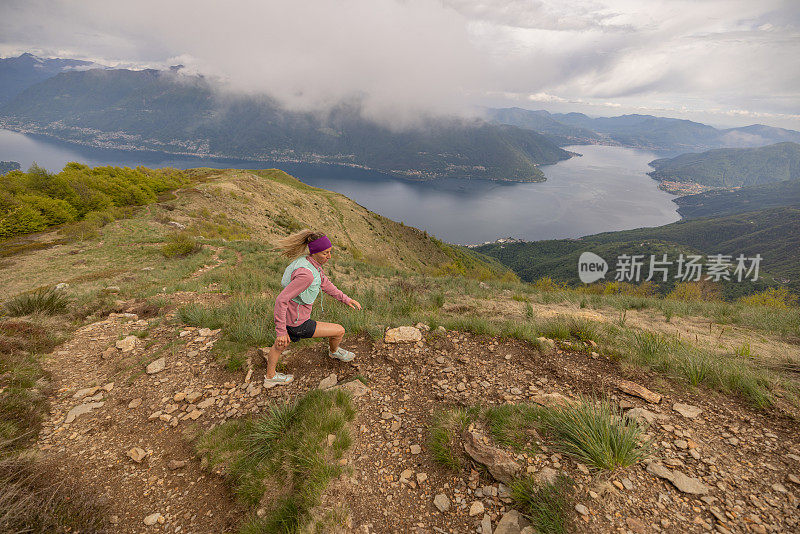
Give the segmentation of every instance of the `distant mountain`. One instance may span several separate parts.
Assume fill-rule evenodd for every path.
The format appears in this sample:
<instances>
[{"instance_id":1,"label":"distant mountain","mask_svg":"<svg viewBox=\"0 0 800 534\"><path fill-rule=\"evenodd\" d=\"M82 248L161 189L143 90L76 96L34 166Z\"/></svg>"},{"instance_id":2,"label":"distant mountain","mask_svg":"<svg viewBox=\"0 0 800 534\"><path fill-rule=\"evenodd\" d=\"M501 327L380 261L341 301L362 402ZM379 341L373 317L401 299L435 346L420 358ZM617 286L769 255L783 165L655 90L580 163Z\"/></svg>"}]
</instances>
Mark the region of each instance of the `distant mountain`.
<instances>
[{"instance_id":1,"label":"distant mountain","mask_svg":"<svg viewBox=\"0 0 800 534\"><path fill-rule=\"evenodd\" d=\"M626 115L615 117L606 117L592 118L580 113L569 113L567 114L552 114L553 119L562 123L591 130L609 137L620 144L627 146L650 149L690 150L699 147L709 148L718 146L719 131L711 126L687 120L658 117L647 115Z\"/></svg>"},{"instance_id":2,"label":"distant mountain","mask_svg":"<svg viewBox=\"0 0 800 534\"><path fill-rule=\"evenodd\" d=\"M531 129L546 135L562 145L574 140L575 144L611 144L655 150L692 151L720 148L758 147L781 142L800 142L800 132L761 125L756 125L720 130L708 125L686 120L635 114L612 117L593 118L581 113L552 113L542 110L527 110L519 108L487 109L487 115L492 121Z\"/></svg>"},{"instance_id":3,"label":"distant mountain","mask_svg":"<svg viewBox=\"0 0 800 534\"><path fill-rule=\"evenodd\" d=\"M734 128L721 131L722 135L722 144L726 147L737 147L742 148L763 146L776 143L787 142L800 143L800 132L757 124L744 127Z\"/></svg>"},{"instance_id":4,"label":"distant mountain","mask_svg":"<svg viewBox=\"0 0 800 534\"><path fill-rule=\"evenodd\" d=\"M533 281L546 276L575 285L580 285L577 270L577 259L584 250L596 253L609 263L610 272L606 274L605 280L613 280L616 258L623 254L643 254L648 261L651 253L659 259L666 252L668 260L676 261L678 253L724 254L734 256L743 254L750 259L759 253L763 259L759 269L773 277L788 281L787 285L795 292L800 292L800 264L797 259L800 248L800 209L787 207L736 214L731 216L685 220L658 227L603 233L584 237L578 240L556 240L532 242L482 245L474 249L495 258L515 271L523 280ZM768 279L755 282L729 282L723 286L725 296L732 298L764 286ZM659 284L662 291L668 291L676 281L671 278L667 282ZM643 271L646 277L648 265Z\"/></svg>"},{"instance_id":5,"label":"distant mountain","mask_svg":"<svg viewBox=\"0 0 800 534\"><path fill-rule=\"evenodd\" d=\"M0 124L12 129L48 134L64 140L96 146L285 161L335 163L370 168L395 175L419 179L458 177L524 181L544 181L539 165L552 164L569 157L568 153L540 134L512 126L490 124L484 121L449 118L430 118L418 129L395 131L362 118L358 102L343 103L325 114L289 112L267 97L238 97L221 95L203 76L187 76L174 72L150 70L135 71L119 69L62 73L27 89L0 110Z\"/></svg>"},{"instance_id":6,"label":"distant mountain","mask_svg":"<svg viewBox=\"0 0 800 534\"><path fill-rule=\"evenodd\" d=\"M513 125L521 128L533 130L544 135L561 146L580 144L597 144L604 141L604 137L588 129L576 126L568 125L554 120L549 112L542 110L534 111L515 107L513 108L486 108L485 112L488 119L494 123Z\"/></svg>"},{"instance_id":7,"label":"distant mountain","mask_svg":"<svg viewBox=\"0 0 800 534\"><path fill-rule=\"evenodd\" d=\"M794 180L740 188L733 190L719 190L679 197L672 200L679 206L678 212L684 218L716 217L770 208L783 207L793 207L800 208L800 180Z\"/></svg>"},{"instance_id":8,"label":"distant mountain","mask_svg":"<svg viewBox=\"0 0 800 534\"><path fill-rule=\"evenodd\" d=\"M791 180L800 179L800 144L785 142L758 148L716 149L697 154L685 154L672 158L657 159L649 163L655 170L647 174L659 181L693 182L708 186L721 187L749 186Z\"/></svg>"},{"instance_id":9,"label":"distant mountain","mask_svg":"<svg viewBox=\"0 0 800 534\"><path fill-rule=\"evenodd\" d=\"M50 59L40 58L28 53L16 57L0 58L0 106L6 104L25 89L33 85L65 71L96 66L93 62L87 61L67 59Z\"/></svg>"}]
</instances>

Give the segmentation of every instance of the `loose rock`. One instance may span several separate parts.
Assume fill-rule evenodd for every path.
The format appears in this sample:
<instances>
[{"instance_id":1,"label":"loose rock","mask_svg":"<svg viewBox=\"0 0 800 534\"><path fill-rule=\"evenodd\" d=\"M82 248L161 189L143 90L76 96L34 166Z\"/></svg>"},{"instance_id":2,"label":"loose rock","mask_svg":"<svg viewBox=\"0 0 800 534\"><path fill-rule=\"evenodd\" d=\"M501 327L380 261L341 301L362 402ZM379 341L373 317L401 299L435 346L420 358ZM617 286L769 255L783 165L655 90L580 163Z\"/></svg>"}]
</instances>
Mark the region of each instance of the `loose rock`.
<instances>
[{"instance_id":1,"label":"loose rock","mask_svg":"<svg viewBox=\"0 0 800 534\"><path fill-rule=\"evenodd\" d=\"M450 506L450 501L448 497L444 494L437 494L434 498L433 502L436 507L439 511L443 513L449 510Z\"/></svg>"},{"instance_id":2,"label":"loose rock","mask_svg":"<svg viewBox=\"0 0 800 534\"><path fill-rule=\"evenodd\" d=\"M503 450L486 444L482 435L476 432L465 431L462 435L465 450L470 457L477 462L486 466L493 477L499 481L509 484L520 469L520 465L514 461L510 454Z\"/></svg>"},{"instance_id":3,"label":"loose rock","mask_svg":"<svg viewBox=\"0 0 800 534\"><path fill-rule=\"evenodd\" d=\"M630 381L624 380L617 380L617 388L630 395L639 397L653 404L658 404L661 400L662 396L640 385Z\"/></svg>"},{"instance_id":4,"label":"loose rock","mask_svg":"<svg viewBox=\"0 0 800 534\"><path fill-rule=\"evenodd\" d=\"M411 326L402 326L396 328L390 329L386 332L384 340L387 343L393 343L416 342L422 340L422 334L418 328Z\"/></svg>"},{"instance_id":5,"label":"loose rock","mask_svg":"<svg viewBox=\"0 0 800 534\"><path fill-rule=\"evenodd\" d=\"M158 373L164 370L166 365L165 357L161 357L148 364L146 367L146 372L151 375Z\"/></svg>"},{"instance_id":6,"label":"loose rock","mask_svg":"<svg viewBox=\"0 0 800 534\"><path fill-rule=\"evenodd\" d=\"M689 418L696 418L702 411L702 409L695 406L680 403L676 403L672 406L674 410L683 416Z\"/></svg>"}]
</instances>

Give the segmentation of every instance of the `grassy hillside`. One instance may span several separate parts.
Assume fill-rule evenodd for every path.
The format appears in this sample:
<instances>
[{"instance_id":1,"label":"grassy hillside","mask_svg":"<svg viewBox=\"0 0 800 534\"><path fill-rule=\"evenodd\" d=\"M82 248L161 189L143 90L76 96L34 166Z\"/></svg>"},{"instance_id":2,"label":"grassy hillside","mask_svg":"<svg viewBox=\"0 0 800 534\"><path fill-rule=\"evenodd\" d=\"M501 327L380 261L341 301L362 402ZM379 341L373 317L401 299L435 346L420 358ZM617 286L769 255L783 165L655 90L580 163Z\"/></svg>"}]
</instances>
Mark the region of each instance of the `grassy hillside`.
<instances>
[{"instance_id":1,"label":"grassy hillside","mask_svg":"<svg viewBox=\"0 0 800 534\"><path fill-rule=\"evenodd\" d=\"M668 254L668 259L676 260L679 253L723 254L737 256L742 253L747 257L762 256L761 270L771 276L757 284L733 283L724 284L725 294L730 298L763 288L763 284L775 277L782 279L795 291L800 290L800 269L796 260L800 246L800 208L780 208L715 218L685 220L659 227L604 233L584 237L579 240L558 240L526 243L494 244L477 247L478 251L495 257L515 271L524 280L532 281L545 276L573 284L580 284L577 271L577 261L581 252L592 251L608 261L611 273L606 275L606 279L613 277L616 258L622 254L644 254L648 261L650 254ZM674 279L660 285L662 291L669 291L674 285Z\"/></svg>"},{"instance_id":2,"label":"grassy hillside","mask_svg":"<svg viewBox=\"0 0 800 534\"><path fill-rule=\"evenodd\" d=\"M696 154L685 154L672 158L653 160L650 164L655 170L647 174L655 179L661 181L693 182L705 185L719 187L750 186L783 181L800 179L800 144L787 142L758 148L719 149Z\"/></svg>"},{"instance_id":3,"label":"grassy hillside","mask_svg":"<svg viewBox=\"0 0 800 534\"><path fill-rule=\"evenodd\" d=\"M746 502L753 490L764 494L793 471L774 456L796 447L800 389L795 372L800 361L800 310L785 298L734 302L664 299L628 292L604 294L515 280L472 251L451 248L412 228L376 216L341 195L306 186L281 171L185 170L186 183L88 233L75 232L79 220L0 244L0 502L13 503L13 514L0 514L0 532L135 532L146 521L199 534L226 532L348 532L362 524L372 532L413 531L421 523L454 532L473 531L478 518L468 515L469 499L480 499L494 527L511 508L537 516L537 525L581 523L572 501L596 505L589 492L628 472L638 488L622 501L613 498L580 532L609 532L626 528L622 518L674 489L643 473L642 456L685 458L680 472L711 485L719 473L737 480L740 466L777 465L769 480L748 474L758 487L729 484L712 490L721 500ZM290 385L263 389L264 364L256 349L274 342L273 306L285 260L274 249L274 242L300 225L310 225L333 236L337 248L325 271L338 286L363 304L360 311L326 300L324 311L316 305L312 318L342 324L347 332L343 344L359 358L348 364L326 357L324 340L302 340L285 352L278 369L296 376ZM519 461L520 473L511 480L512 502L499 502L496 476L464 457L466 430ZM552 467L576 483L560 489L566 501L538 503L551 489L527 477L525 466ZM413 344L383 343L385 327L420 324L421 340ZM672 443L689 436L720 471L711 471ZM674 533L695 529L691 504L672 492L682 509ZM467 501L442 515L431 501L436 490ZM790 506L770 521L787 531L798 522ZM672 412L677 403L690 403L703 412L696 420ZM761 433L730 448L732 428ZM635 412L659 418L662 424L637 425ZM630 393L636 384L661 401L644 400ZM745 504L743 514L759 513L756 505ZM768 498L789 498L774 488ZM470 486L488 489L482 498Z\"/></svg>"},{"instance_id":4,"label":"grassy hillside","mask_svg":"<svg viewBox=\"0 0 800 534\"><path fill-rule=\"evenodd\" d=\"M3 125L10 128L22 128L89 145L271 160L323 162L367 167L394 175L418 179L445 177L464 177L527 181L540 181L545 178L537 166L568 159L569 154L541 135L529 130L454 118L429 118L416 128L399 131L362 119L359 102L341 104L323 114L291 112L283 109L271 98L223 94L203 77L152 70L134 71L119 69L63 73L29 88L0 110Z\"/></svg>"},{"instance_id":5,"label":"grassy hillside","mask_svg":"<svg viewBox=\"0 0 800 534\"><path fill-rule=\"evenodd\" d=\"M672 200L679 206L678 211L683 218L688 219L704 217L717 217L770 208L787 207L800 207L800 180L794 180L740 188L735 190L720 190L679 197Z\"/></svg>"}]
</instances>

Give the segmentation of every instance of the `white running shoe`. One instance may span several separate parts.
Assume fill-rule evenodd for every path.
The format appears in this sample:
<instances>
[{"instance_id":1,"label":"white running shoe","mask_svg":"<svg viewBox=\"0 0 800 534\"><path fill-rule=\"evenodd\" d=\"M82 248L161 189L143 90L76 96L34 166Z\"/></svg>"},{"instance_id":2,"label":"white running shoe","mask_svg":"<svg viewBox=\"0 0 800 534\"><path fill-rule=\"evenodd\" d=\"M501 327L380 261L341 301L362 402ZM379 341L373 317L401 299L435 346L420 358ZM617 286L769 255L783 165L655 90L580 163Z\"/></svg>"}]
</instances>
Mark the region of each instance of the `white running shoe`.
<instances>
[{"instance_id":1,"label":"white running shoe","mask_svg":"<svg viewBox=\"0 0 800 534\"><path fill-rule=\"evenodd\" d=\"M266 388L271 387L275 385L284 385L289 383L293 381L293 375L289 374L284 374L279 372L275 372L277 373L271 378L264 377L264 387Z\"/></svg>"},{"instance_id":2,"label":"white running shoe","mask_svg":"<svg viewBox=\"0 0 800 534\"><path fill-rule=\"evenodd\" d=\"M329 357L337 359L343 362L349 362L353 360L355 356L355 354L349 351L343 349L340 347L334 352L329 352Z\"/></svg>"}]
</instances>

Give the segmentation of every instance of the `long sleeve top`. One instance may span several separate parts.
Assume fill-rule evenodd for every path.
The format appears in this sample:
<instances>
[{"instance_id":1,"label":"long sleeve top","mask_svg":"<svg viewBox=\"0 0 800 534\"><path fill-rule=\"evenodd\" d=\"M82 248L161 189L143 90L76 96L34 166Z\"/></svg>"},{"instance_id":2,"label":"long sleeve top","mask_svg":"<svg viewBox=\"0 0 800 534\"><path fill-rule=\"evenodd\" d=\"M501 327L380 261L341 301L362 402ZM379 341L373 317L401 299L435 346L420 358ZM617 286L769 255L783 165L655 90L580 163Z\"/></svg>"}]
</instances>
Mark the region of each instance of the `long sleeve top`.
<instances>
[{"instance_id":1,"label":"long sleeve top","mask_svg":"<svg viewBox=\"0 0 800 534\"><path fill-rule=\"evenodd\" d=\"M300 304L292 300L309 287L313 281L313 275L309 269L301 267L297 269L292 273L290 282L277 297L274 309L274 319L277 337L288 335L285 326L298 326L310 318L313 304ZM321 279L321 290L347 305L351 299L334 285L323 272L321 265L310 256L306 257L319 272Z\"/></svg>"}]
</instances>

